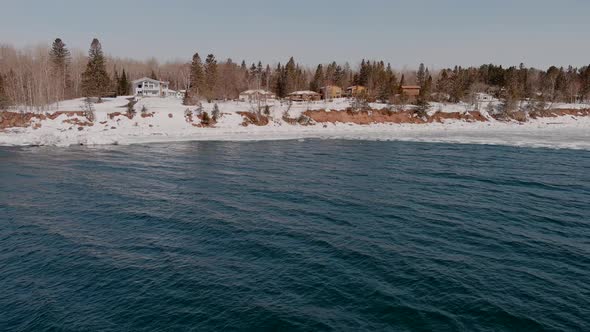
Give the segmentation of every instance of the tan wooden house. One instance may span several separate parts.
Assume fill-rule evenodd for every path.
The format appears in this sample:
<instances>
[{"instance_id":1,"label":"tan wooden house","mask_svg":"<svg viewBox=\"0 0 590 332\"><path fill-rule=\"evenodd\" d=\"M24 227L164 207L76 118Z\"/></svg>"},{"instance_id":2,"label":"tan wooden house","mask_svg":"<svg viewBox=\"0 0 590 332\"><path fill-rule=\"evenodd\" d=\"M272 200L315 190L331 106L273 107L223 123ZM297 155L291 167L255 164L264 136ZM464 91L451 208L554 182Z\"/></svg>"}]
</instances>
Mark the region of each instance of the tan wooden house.
<instances>
[{"instance_id":1,"label":"tan wooden house","mask_svg":"<svg viewBox=\"0 0 590 332\"><path fill-rule=\"evenodd\" d=\"M322 98L332 99L337 98L341 98L343 95L343 89L338 86L330 85L321 88L321 94Z\"/></svg>"}]
</instances>

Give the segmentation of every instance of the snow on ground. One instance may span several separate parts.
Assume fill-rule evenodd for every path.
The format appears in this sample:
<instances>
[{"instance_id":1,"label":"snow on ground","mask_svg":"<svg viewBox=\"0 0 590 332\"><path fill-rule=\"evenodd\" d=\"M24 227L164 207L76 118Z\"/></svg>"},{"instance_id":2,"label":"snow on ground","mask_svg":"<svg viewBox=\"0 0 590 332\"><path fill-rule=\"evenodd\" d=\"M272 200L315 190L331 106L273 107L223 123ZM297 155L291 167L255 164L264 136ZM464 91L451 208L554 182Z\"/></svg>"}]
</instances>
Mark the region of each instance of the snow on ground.
<instances>
[{"instance_id":1,"label":"snow on ground","mask_svg":"<svg viewBox=\"0 0 590 332\"><path fill-rule=\"evenodd\" d=\"M567 116L532 120L526 123L489 121L485 122L473 122L455 121L427 124L375 124L363 126L343 123L307 126L286 124L281 118L285 113L293 119L308 109L342 110L350 106L350 101L343 98L329 102L283 103L274 101L268 105L273 120L266 126L242 126L243 118L236 112L251 111L255 108L248 102L227 101L217 103L222 115L215 128L196 127L184 119L187 109L194 114L196 107L183 106L179 98L140 98L135 107L137 114L132 120L123 115L111 116L114 112L126 113L127 97L105 99L101 104L94 104L96 118L94 126L84 127L63 121L77 118L62 114L54 120L42 120L40 128L16 128L0 131L0 145L54 145L63 146L83 144L128 144L158 142L202 140L273 140L311 138L335 139L390 140L504 145L537 147L566 148L590 150L590 117ZM429 112L464 112L468 110L466 104L433 104ZM61 102L58 111L81 111L84 104L83 98ZM206 103L202 108L211 115L214 105ZM384 108L385 104L370 104L374 108ZM583 108L570 105L559 105L563 108ZM142 113L150 115L142 118ZM197 124L198 118L193 117Z\"/></svg>"}]
</instances>

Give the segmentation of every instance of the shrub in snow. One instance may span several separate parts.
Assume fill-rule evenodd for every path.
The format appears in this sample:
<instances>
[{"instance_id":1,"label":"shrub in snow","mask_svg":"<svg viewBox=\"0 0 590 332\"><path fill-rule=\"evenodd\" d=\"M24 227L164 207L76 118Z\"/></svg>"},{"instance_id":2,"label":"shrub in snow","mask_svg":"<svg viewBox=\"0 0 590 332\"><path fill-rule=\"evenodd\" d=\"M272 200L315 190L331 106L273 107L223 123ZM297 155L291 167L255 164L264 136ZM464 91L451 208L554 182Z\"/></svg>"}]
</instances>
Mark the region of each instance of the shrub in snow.
<instances>
[{"instance_id":1,"label":"shrub in snow","mask_svg":"<svg viewBox=\"0 0 590 332\"><path fill-rule=\"evenodd\" d=\"M297 122L301 125L309 125L311 122L311 118L302 114L302 116L301 114L297 120Z\"/></svg>"},{"instance_id":2,"label":"shrub in snow","mask_svg":"<svg viewBox=\"0 0 590 332\"><path fill-rule=\"evenodd\" d=\"M127 105L127 114L132 118L136 113L136 111L134 107L137 102L135 99L130 99Z\"/></svg>"},{"instance_id":3,"label":"shrub in snow","mask_svg":"<svg viewBox=\"0 0 590 332\"><path fill-rule=\"evenodd\" d=\"M486 108L486 110L489 114L493 114L495 113L495 109L493 103L489 102Z\"/></svg>"},{"instance_id":4,"label":"shrub in snow","mask_svg":"<svg viewBox=\"0 0 590 332\"><path fill-rule=\"evenodd\" d=\"M265 105L263 112L264 115L269 116L270 114L270 109L269 105Z\"/></svg>"},{"instance_id":5,"label":"shrub in snow","mask_svg":"<svg viewBox=\"0 0 590 332\"><path fill-rule=\"evenodd\" d=\"M199 101L196 106L195 112L199 115L203 113L204 111L202 104Z\"/></svg>"},{"instance_id":6,"label":"shrub in snow","mask_svg":"<svg viewBox=\"0 0 590 332\"><path fill-rule=\"evenodd\" d=\"M418 117L425 118L427 117L427 111L429 107L429 104L426 102L422 102L415 108L414 112Z\"/></svg>"},{"instance_id":7,"label":"shrub in snow","mask_svg":"<svg viewBox=\"0 0 590 332\"><path fill-rule=\"evenodd\" d=\"M148 110L146 106L144 105L143 105L141 110L141 114L142 112L143 114L147 113Z\"/></svg>"},{"instance_id":8,"label":"shrub in snow","mask_svg":"<svg viewBox=\"0 0 590 332\"><path fill-rule=\"evenodd\" d=\"M202 124L207 125L210 123L210 118L208 113L207 112L203 112L201 118L201 122Z\"/></svg>"},{"instance_id":9,"label":"shrub in snow","mask_svg":"<svg viewBox=\"0 0 590 332\"><path fill-rule=\"evenodd\" d=\"M85 117L91 122L95 122L95 110L91 99L87 97L84 101L84 103L81 107Z\"/></svg>"},{"instance_id":10,"label":"shrub in snow","mask_svg":"<svg viewBox=\"0 0 590 332\"><path fill-rule=\"evenodd\" d=\"M369 105L367 99L362 96L359 95L358 97L352 99L351 106L354 110L359 110L369 108Z\"/></svg>"},{"instance_id":11,"label":"shrub in snow","mask_svg":"<svg viewBox=\"0 0 590 332\"><path fill-rule=\"evenodd\" d=\"M212 113L212 117L213 121L217 121L217 120L221 115L219 108L217 104L218 103L215 103L213 109Z\"/></svg>"}]
</instances>

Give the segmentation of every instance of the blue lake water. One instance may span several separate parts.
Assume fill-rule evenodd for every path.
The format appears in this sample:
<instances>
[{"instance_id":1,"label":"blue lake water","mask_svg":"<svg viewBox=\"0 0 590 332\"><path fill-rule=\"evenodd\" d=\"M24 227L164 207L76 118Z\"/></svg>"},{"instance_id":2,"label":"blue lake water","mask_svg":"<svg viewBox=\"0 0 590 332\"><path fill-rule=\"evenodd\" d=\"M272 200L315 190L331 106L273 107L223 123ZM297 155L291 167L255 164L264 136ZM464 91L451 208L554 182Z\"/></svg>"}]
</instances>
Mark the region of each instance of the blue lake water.
<instances>
[{"instance_id":1,"label":"blue lake water","mask_svg":"<svg viewBox=\"0 0 590 332\"><path fill-rule=\"evenodd\" d=\"M0 148L0 330L24 331L295 330L490 331L590 331L590 151L515 148L495 146L329 140L255 142L194 142L124 146L55 148Z\"/></svg>"}]
</instances>

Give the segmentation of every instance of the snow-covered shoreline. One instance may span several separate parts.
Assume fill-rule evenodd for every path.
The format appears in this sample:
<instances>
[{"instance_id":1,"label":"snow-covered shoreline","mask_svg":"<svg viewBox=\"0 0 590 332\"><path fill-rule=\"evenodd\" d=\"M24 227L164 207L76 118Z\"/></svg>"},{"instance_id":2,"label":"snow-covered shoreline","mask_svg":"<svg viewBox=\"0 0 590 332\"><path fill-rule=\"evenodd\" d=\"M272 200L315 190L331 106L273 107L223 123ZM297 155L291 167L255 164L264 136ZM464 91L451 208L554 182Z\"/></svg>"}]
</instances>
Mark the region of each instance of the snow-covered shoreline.
<instances>
[{"instance_id":1,"label":"snow-covered shoreline","mask_svg":"<svg viewBox=\"0 0 590 332\"><path fill-rule=\"evenodd\" d=\"M384 140L500 145L576 149L590 150L590 117L570 115L532 119L526 122L480 121L449 120L442 123L413 124L407 123L377 123L365 125L346 123L318 123L310 125L289 124L280 118L286 113L291 117L296 117L306 110L315 109L340 110L348 107L348 100L337 100L331 103L319 103L288 106L277 103L269 108L271 122L264 126L242 126L244 119L238 112L248 112L252 106L247 103L233 102L218 103L222 115L214 128L204 128L188 121L185 116L187 106L183 106L179 100L171 98L143 98L134 106L138 113L131 119L125 115L127 100L122 96L96 105L94 126L81 126L76 123L78 115L62 114L53 119L33 119L31 127L11 128L0 131L0 146L51 145L55 146L154 143L161 142L205 140L240 141L306 139L312 138L335 139ZM61 102L59 111L80 112L82 99ZM461 106L451 105L446 109L436 106L440 109L456 112ZM207 104L202 108L211 114L213 104ZM380 105L370 105L376 109Z\"/></svg>"}]
</instances>

